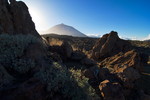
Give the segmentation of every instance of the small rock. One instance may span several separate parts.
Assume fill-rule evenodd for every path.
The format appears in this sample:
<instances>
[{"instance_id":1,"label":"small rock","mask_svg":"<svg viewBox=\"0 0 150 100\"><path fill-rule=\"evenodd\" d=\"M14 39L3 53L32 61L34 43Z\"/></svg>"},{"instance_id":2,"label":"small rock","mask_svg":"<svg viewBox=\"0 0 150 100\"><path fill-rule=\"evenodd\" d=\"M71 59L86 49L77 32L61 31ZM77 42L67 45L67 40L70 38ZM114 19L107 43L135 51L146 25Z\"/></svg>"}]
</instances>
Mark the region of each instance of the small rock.
<instances>
[{"instance_id":1,"label":"small rock","mask_svg":"<svg viewBox=\"0 0 150 100\"><path fill-rule=\"evenodd\" d=\"M94 60L87 58L85 58L81 60L81 62L83 65L92 66L96 65L96 62Z\"/></svg>"}]
</instances>

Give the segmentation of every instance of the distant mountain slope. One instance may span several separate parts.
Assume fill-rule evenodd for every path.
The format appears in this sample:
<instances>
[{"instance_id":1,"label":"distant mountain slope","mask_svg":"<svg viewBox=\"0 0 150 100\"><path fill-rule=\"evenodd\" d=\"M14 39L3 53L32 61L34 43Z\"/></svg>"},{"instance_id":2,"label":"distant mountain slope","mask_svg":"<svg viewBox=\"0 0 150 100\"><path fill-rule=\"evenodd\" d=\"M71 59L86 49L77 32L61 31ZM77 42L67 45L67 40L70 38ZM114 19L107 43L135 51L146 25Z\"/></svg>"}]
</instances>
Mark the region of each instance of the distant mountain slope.
<instances>
[{"instance_id":1,"label":"distant mountain slope","mask_svg":"<svg viewBox=\"0 0 150 100\"><path fill-rule=\"evenodd\" d=\"M76 29L74 27L63 24L59 24L55 26L54 26L43 33L48 34L52 34L65 35L73 36L80 37L87 37L87 36Z\"/></svg>"},{"instance_id":2,"label":"distant mountain slope","mask_svg":"<svg viewBox=\"0 0 150 100\"><path fill-rule=\"evenodd\" d=\"M150 39L146 40L143 41L147 41L150 42Z\"/></svg>"}]
</instances>

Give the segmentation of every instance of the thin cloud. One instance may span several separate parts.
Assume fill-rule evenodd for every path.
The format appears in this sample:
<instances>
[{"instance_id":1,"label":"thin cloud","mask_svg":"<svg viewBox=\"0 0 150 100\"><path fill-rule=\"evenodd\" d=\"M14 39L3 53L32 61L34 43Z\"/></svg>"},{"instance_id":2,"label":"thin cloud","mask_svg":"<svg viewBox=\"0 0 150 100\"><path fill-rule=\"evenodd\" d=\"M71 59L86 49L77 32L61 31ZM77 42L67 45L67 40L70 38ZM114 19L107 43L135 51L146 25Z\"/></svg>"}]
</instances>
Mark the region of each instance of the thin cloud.
<instances>
[{"instance_id":1,"label":"thin cloud","mask_svg":"<svg viewBox=\"0 0 150 100\"><path fill-rule=\"evenodd\" d=\"M99 34L86 34L87 36L92 37L100 38L102 36Z\"/></svg>"},{"instance_id":2,"label":"thin cloud","mask_svg":"<svg viewBox=\"0 0 150 100\"><path fill-rule=\"evenodd\" d=\"M143 39L144 40L150 40L150 33L148 36Z\"/></svg>"}]
</instances>

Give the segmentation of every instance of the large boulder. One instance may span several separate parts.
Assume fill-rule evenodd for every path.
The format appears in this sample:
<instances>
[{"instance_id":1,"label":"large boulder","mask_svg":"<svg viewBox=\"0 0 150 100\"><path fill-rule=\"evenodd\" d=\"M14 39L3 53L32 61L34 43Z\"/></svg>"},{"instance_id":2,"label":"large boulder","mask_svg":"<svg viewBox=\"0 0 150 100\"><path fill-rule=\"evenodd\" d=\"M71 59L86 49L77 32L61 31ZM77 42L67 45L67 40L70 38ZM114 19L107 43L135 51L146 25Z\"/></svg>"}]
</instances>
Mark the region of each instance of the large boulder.
<instances>
[{"instance_id":1,"label":"large boulder","mask_svg":"<svg viewBox=\"0 0 150 100\"><path fill-rule=\"evenodd\" d=\"M68 43L69 42L63 41L61 45L57 46L59 45L56 45L50 46L50 52L51 52L59 54L63 61L65 61L69 58L71 58L73 51L72 46Z\"/></svg>"},{"instance_id":2,"label":"large boulder","mask_svg":"<svg viewBox=\"0 0 150 100\"><path fill-rule=\"evenodd\" d=\"M96 67L90 67L90 68L85 70L84 72L84 76L90 79L94 79L98 78L99 70L99 68L95 66Z\"/></svg>"},{"instance_id":3,"label":"large boulder","mask_svg":"<svg viewBox=\"0 0 150 100\"><path fill-rule=\"evenodd\" d=\"M0 35L1 33L14 34L31 34L35 36L40 37L40 36L37 31L36 31L34 22L33 22L28 10L28 8L24 2L20 1L13 0L9 0L10 1L10 5L8 2L8 0L2 0L0 2Z\"/></svg>"},{"instance_id":4,"label":"large boulder","mask_svg":"<svg viewBox=\"0 0 150 100\"><path fill-rule=\"evenodd\" d=\"M63 53L62 55L67 56L65 57L70 58L72 54L73 50L71 46L68 42L64 41L61 46Z\"/></svg>"},{"instance_id":5,"label":"large boulder","mask_svg":"<svg viewBox=\"0 0 150 100\"><path fill-rule=\"evenodd\" d=\"M125 88L132 89L134 88L136 80L137 80L141 77L138 71L132 67L126 67L128 68L123 68L123 70L122 71L117 73L118 78L122 80L122 83Z\"/></svg>"},{"instance_id":6,"label":"large boulder","mask_svg":"<svg viewBox=\"0 0 150 100\"><path fill-rule=\"evenodd\" d=\"M108 34L106 34L101 38L99 39L93 48L91 58L92 58L96 60L100 60L114 55L120 52L125 52L129 50L130 50L131 46L129 42L126 41L121 39L118 37L118 33L113 31Z\"/></svg>"},{"instance_id":7,"label":"large boulder","mask_svg":"<svg viewBox=\"0 0 150 100\"><path fill-rule=\"evenodd\" d=\"M111 82L108 80L104 80L104 81L100 83L99 88L102 96L104 100L125 100L125 98L123 94L123 90L120 84L116 82Z\"/></svg>"}]
</instances>

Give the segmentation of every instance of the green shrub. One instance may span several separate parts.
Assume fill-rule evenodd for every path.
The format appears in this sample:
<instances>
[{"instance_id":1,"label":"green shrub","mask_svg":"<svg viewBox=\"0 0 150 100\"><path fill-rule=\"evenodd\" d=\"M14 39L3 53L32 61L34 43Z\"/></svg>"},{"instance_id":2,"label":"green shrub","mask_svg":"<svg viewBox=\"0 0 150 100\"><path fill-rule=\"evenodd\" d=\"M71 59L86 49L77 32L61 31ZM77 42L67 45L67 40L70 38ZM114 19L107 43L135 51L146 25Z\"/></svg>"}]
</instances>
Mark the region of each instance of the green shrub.
<instances>
[{"instance_id":1,"label":"green shrub","mask_svg":"<svg viewBox=\"0 0 150 100\"><path fill-rule=\"evenodd\" d=\"M15 35L1 34L0 37L0 64L2 64L5 68L9 68L10 70L10 68L20 73L25 73L29 71L29 70L35 66L35 62L34 60L29 58L25 58L23 57L24 55L25 50L32 44L37 44L37 43L42 45L42 42L37 38L33 36L29 35Z\"/></svg>"},{"instance_id":2,"label":"green shrub","mask_svg":"<svg viewBox=\"0 0 150 100\"><path fill-rule=\"evenodd\" d=\"M49 99L53 99L53 97L57 94L61 95L63 98L61 99L74 100L92 100L91 98L95 97L94 90L88 85L87 80L85 77L83 80L80 80L81 73L80 71L76 71L74 70L68 71L66 67L61 64L54 62L49 59L45 58L47 59L41 59L44 60L40 62L39 60L38 65L38 67L35 73L31 73L34 74L33 77L37 78L43 82L47 87L47 91L49 94ZM8 70L12 69L13 73L17 72L20 74L25 74L25 77L29 71L37 66L37 64L34 59L28 58L25 55L25 53L28 48L31 44L40 44L42 48L43 44L38 38L30 35L11 35L3 34L1 35L0 36L0 68L0 75L4 76L3 77L3 78L0 82L4 82L1 84L0 83L0 88L8 84L11 84L11 81L15 79L15 80L19 79L14 76L11 76L9 72L8 74Z\"/></svg>"},{"instance_id":3,"label":"green shrub","mask_svg":"<svg viewBox=\"0 0 150 100\"><path fill-rule=\"evenodd\" d=\"M49 95L52 100L54 94L57 93L61 94L65 98L71 100L87 100L87 96L84 92L82 88L80 88L74 79L68 71L65 66L63 66L56 62L54 62L50 67L49 65L47 66L41 67L40 71L37 73L36 73L34 77L38 78L43 81L43 82L48 84L47 89L47 91L51 93L50 95Z\"/></svg>"},{"instance_id":4,"label":"green shrub","mask_svg":"<svg viewBox=\"0 0 150 100\"><path fill-rule=\"evenodd\" d=\"M88 77L87 79L84 75L83 77L81 70L76 70L72 69L69 71L73 74L72 75L75 79L78 84L78 86L82 88L84 92L85 93L86 93L88 100L100 100L100 98L96 93L94 89L88 84Z\"/></svg>"}]
</instances>

